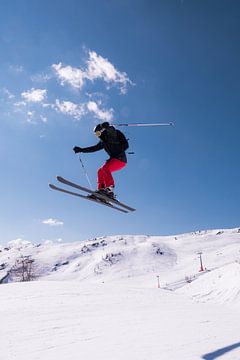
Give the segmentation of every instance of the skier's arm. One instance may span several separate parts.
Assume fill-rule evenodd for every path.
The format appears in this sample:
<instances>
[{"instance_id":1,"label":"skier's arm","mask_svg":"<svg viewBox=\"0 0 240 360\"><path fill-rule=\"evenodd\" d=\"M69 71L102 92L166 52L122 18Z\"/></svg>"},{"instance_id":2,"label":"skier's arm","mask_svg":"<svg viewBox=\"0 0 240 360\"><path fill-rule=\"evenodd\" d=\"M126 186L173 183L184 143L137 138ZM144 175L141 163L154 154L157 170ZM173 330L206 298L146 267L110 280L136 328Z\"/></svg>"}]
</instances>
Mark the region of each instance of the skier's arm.
<instances>
[{"instance_id":1,"label":"skier's arm","mask_svg":"<svg viewBox=\"0 0 240 360\"><path fill-rule=\"evenodd\" d=\"M89 153L98 151L102 149L103 149L103 145L102 141L98 141L100 142L96 144L96 145L88 147L82 148L81 152L85 153Z\"/></svg>"},{"instance_id":2,"label":"skier's arm","mask_svg":"<svg viewBox=\"0 0 240 360\"><path fill-rule=\"evenodd\" d=\"M89 153L98 151L102 149L103 149L103 143L100 141L99 143L93 146L83 148L76 146L73 148L73 151L76 153L81 153L79 152L85 153Z\"/></svg>"}]
</instances>

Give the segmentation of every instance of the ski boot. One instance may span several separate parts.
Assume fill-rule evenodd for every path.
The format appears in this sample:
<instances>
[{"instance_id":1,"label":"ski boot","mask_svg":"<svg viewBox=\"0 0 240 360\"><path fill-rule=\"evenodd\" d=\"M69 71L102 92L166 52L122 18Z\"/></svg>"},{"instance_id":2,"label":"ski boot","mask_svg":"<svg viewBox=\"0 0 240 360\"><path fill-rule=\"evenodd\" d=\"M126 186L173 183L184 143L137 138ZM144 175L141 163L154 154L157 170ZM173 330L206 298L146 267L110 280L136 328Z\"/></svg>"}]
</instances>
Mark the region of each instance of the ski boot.
<instances>
[{"instance_id":1,"label":"ski boot","mask_svg":"<svg viewBox=\"0 0 240 360\"><path fill-rule=\"evenodd\" d=\"M104 196L109 198L111 200L116 200L116 196L113 191L114 186L109 186L109 187L98 189L100 190L95 191L96 194L104 195ZM87 196L94 199L99 199L101 201L106 202L108 201L104 199L100 199L94 194L90 194L92 195Z\"/></svg>"},{"instance_id":2,"label":"ski boot","mask_svg":"<svg viewBox=\"0 0 240 360\"><path fill-rule=\"evenodd\" d=\"M114 187L115 186L111 186L107 187L103 189L101 189L102 193L106 196L113 200L116 200L116 196L113 191Z\"/></svg>"}]
</instances>

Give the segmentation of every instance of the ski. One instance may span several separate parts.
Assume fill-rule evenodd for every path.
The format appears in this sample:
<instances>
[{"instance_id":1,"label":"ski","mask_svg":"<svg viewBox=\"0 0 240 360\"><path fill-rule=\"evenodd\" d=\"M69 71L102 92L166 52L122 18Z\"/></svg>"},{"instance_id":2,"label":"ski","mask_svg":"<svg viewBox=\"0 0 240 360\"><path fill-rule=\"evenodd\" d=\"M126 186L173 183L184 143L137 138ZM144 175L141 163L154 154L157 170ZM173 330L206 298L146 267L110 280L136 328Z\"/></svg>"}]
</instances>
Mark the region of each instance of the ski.
<instances>
[{"instance_id":1,"label":"ski","mask_svg":"<svg viewBox=\"0 0 240 360\"><path fill-rule=\"evenodd\" d=\"M80 197L87 200L92 201L99 204L106 206L124 213L128 213L128 211L113 205L113 204L108 203L104 202L101 200L93 199L89 197L86 195L84 195L74 192L61 188L53 184L49 184L49 187L53 190L59 191L64 193L79 197Z\"/></svg>"},{"instance_id":2,"label":"ski","mask_svg":"<svg viewBox=\"0 0 240 360\"><path fill-rule=\"evenodd\" d=\"M101 194L96 194L96 192L72 182L60 176L57 176L57 180L62 183L69 186L73 187L79 190L81 190L90 194L92 194L101 200L101 199L117 205L122 207L128 210L129 211L133 211L137 210L119 201L114 199L110 199L110 198Z\"/></svg>"}]
</instances>

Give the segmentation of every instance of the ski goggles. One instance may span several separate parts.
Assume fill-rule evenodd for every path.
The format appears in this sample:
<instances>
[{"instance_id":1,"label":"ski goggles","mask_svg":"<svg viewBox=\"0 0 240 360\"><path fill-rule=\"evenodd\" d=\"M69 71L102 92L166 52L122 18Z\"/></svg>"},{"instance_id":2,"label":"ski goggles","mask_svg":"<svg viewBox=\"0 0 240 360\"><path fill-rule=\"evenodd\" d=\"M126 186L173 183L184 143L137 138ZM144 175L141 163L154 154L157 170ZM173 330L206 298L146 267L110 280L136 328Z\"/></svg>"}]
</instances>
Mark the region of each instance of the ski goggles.
<instances>
[{"instance_id":1,"label":"ski goggles","mask_svg":"<svg viewBox=\"0 0 240 360\"><path fill-rule=\"evenodd\" d=\"M98 137L100 137L102 133L105 129L101 129L103 130L99 130L95 132L95 135Z\"/></svg>"}]
</instances>

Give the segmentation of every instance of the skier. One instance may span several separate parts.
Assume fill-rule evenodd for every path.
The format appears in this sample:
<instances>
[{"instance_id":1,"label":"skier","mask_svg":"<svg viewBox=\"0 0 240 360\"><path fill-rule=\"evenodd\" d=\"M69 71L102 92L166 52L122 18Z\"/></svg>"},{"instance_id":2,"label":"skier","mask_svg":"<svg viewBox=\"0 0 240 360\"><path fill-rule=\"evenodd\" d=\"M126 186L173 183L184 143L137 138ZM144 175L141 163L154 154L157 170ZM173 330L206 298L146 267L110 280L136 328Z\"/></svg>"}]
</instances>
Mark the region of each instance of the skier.
<instances>
[{"instance_id":1,"label":"skier","mask_svg":"<svg viewBox=\"0 0 240 360\"><path fill-rule=\"evenodd\" d=\"M89 153L98 151L103 149L107 152L110 157L105 163L98 171L98 189L96 193L102 194L114 200L116 197L113 190L115 186L114 180L112 176L112 172L120 170L126 166L127 160L125 151L128 149L129 145L127 140L124 134L120 131L116 129L107 122L103 122L105 123L98 124L94 129L95 134L100 140L96 145L88 147L83 148L76 146L72 149L76 153Z\"/></svg>"}]
</instances>

